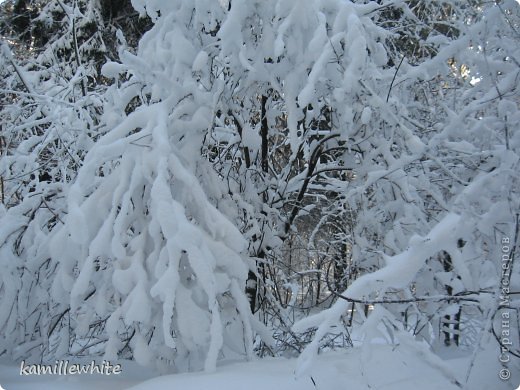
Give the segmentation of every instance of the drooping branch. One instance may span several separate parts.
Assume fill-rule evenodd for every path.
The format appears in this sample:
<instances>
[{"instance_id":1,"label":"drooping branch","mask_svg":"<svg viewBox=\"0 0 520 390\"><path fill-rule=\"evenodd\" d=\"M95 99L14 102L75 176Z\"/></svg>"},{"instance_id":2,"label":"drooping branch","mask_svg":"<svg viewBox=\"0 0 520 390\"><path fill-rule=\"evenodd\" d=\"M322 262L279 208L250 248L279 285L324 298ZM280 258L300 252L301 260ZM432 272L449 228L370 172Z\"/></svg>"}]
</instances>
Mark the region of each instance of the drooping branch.
<instances>
[{"instance_id":1,"label":"drooping branch","mask_svg":"<svg viewBox=\"0 0 520 390\"><path fill-rule=\"evenodd\" d=\"M463 301L468 302L480 303L481 301L474 297L484 294L494 294L494 292L489 290L467 291L460 292L453 295L442 295L422 296L406 299L360 299L349 297L337 292L331 285L329 279L330 263L327 268L325 281L329 290L332 294L338 298L349 302L368 305L385 304L400 304L405 303L428 302L459 302Z\"/></svg>"}]
</instances>

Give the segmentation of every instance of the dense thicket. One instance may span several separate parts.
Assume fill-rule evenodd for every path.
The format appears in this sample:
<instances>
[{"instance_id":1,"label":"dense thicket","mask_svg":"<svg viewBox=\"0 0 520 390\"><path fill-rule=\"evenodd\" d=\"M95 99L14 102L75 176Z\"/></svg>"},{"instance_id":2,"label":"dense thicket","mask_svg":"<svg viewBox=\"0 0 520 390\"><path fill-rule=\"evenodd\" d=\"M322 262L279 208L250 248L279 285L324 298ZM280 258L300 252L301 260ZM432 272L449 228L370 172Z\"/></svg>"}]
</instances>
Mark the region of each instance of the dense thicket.
<instances>
[{"instance_id":1,"label":"dense thicket","mask_svg":"<svg viewBox=\"0 0 520 390\"><path fill-rule=\"evenodd\" d=\"M514 260L518 228L520 120L518 78L520 74L519 11L517 2L422 1L376 2L328 0L300 1L118 1L6 1L2 6L2 98L0 246L2 274L0 289L0 353L49 359L66 354L103 354L107 357L132 357L142 363L181 369L214 368L219 357L303 352L302 362L308 362L319 348L352 344L352 334L368 343L378 331L392 342L423 340L433 347L444 344L478 350L493 329L494 318L505 309L519 303L513 299L520 283Z\"/></svg>"}]
</instances>

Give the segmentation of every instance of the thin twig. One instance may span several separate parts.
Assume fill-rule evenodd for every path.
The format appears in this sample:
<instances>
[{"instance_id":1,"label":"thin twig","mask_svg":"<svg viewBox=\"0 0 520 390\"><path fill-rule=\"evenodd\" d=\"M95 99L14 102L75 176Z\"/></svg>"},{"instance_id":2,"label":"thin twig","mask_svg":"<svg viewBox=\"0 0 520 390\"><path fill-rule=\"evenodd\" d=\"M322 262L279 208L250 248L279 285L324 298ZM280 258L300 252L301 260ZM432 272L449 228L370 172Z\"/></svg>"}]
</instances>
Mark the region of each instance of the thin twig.
<instances>
[{"instance_id":1,"label":"thin twig","mask_svg":"<svg viewBox=\"0 0 520 390\"><path fill-rule=\"evenodd\" d=\"M405 58L405 56L403 56L395 72L392 80L387 94L386 101L388 104L390 94L394 83L398 72Z\"/></svg>"}]
</instances>

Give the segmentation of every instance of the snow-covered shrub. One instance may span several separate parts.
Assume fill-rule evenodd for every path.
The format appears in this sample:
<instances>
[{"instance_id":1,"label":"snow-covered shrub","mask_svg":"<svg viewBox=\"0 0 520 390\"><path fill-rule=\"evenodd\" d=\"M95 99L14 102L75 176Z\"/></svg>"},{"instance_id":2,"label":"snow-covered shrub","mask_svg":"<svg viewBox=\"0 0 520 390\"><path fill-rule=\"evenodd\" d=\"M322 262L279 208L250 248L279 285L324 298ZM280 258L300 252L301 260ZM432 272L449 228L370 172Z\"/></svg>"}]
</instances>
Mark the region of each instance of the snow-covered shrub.
<instances>
[{"instance_id":1,"label":"snow-covered shrub","mask_svg":"<svg viewBox=\"0 0 520 390\"><path fill-rule=\"evenodd\" d=\"M316 332L303 361L325 344L333 347L336 333L373 336L380 332L392 342L410 342L409 333L429 343L460 341L462 324L471 323L473 341L476 329L487 331L499 301L485 298L496 294L502 274L498 258L502 235L513 239L518 198L518 44L518 6L513 0L476 6L462 1L373 2L336 0L191 1L134 0L133 7L155 25L141 40L137 52L120 50L120 61L105 63L101 73L115 83L98 97L85 83L86 61L67 64L62 78L29 67L17 69L8 52L2 57L14 74L3 73L4 90L27 89L1 115L11 121L9 150L17 152L2 158L2 179L8 170L19 172L5 185L7 198L16 200L0 211L7 227L1 229L5 259L0 321L12 343L7 350L30 339L50 356L104 353L106 358L132 357L141 363L185 369L214 368L219 357L252 355L256 317L273 327L281 349L266 348L271 354L282 349L300 351ZM40 308L29 312L46 320L37 326L28 322L28 329L45 329L46 336L11 337L26 314L27 285L43 291ZM41 169L41 156L50 156L51 178L45 192L60 182L59 204L33 203L32 193L43 188L35 177L25 180L33 169ZM72 60L75 44L59 39L59 46ZM338 299L331 307L291 327L300 315L318 311ZM67 14L69 21L88 15L80 9ZM15 311L9 310L21 292L25 297ZM60 133L68 120L72 128Z\"/></svg>"},{"instance_id":2,"label":"snow-covered shrub","mask_svg":"<svg viewBox=\"0 0 520 390\"><path fill-rule=\"evenodd\" d=\"M32 355L40 357L56 347L49 344L49 338L56 329L56 321L67 310L54 302L49 294L56 266L48 251L49 235L53 228L62 223L66 210L63 198L81 163L82 158L98 134L97 121L101 107L99 88L83 92L81 86L84 75L79 66L72 66L72 73L63 71L64 64L70 60L58 54L61 44L49 44L45 55L39 56L39 50L12 49L2 42L0 57L2 65L2 107L0 114L2 126L0 160L2 222L0 226L0 267L1 271L0 292L0 353L11 353L17 358ZM21 51L25 54L21 58L16 54Z\"/></svg>"},{"instance_id":3,"label":"snow-covered shrub","mask_svg":"<svg viewBox=\"0 0 520 390\"><path fill-rule=\"evenodd\" d=\"M215 180L213 172L200 157L203 139L212 123L215 99L221 84L202 85L191 68L205 46L202 20L209 15L187 2L174 1L158 5L148 4L146 10L154 17L155 25L142 39L136 56L125 51L121 55L121 63L107 63L102 70L104 75L118 80L105 95L105 111L100 124L106 133L88 152L67 197L67 214L63 226L55 229L51 244L51 256L59 263L51 294L56 301L70 305L73 338L78 344L90 336L98 342L106 342L103 349L105 357L113 359L128 352L141 364L172 364L178 369L214 369L217 359L230 353L251 356L251 315L244 291L248 268L245 258L247 243L235 226L216 209L201 186L200 181ZM222 197L218 185L212 189L214 198ZM125 74L129 77L124 82L119 76ZM102 331L94 326L102 322Z\"/></svg>"},{"instance_id":4,"label":"snow-covered shrub","mask_svg":"<svg viewBox=\"0 0 520 390\"><path fill-rule=\"evenodd\" d=\"M457 33L442 34L433 29L423 43L430 45L430 56L417 56L412 64L406 56L397 68L392 69L395 78L389 85L386 99L376 93L371 96L373 116L379 119L379 125L369 129L357 173L357 184L344 194L356 210L354 258L365 262L369 257L380 263L380 269L361 277L344 290L339 299L332 307L295 325L295 332L318 326L316 337L302 357L302 369L308 366L324 335L339 322L351 305L371 304L376 307L359 334L366 334L366 343L373 337L387 337L389 342L402 342L409 332L433 345L462 337L465 323L471 323L472 339L476 328L481 332L472 347L476 355L491 336L492 319L500 306L505 266L509 271L513 260L504 263L502 259L504 242L508 242L506 258L514 256L518 224L519 196L519 155L518 132L511 127L511 118L518 116L518 47L517 42L518 4L510 0L501 4L491 3L481 7L463 6L453 2L446 26L456 25ZM506 282L511 291L519 286L518 269L513 267ZM405 6L400 12L408 16L414 13Z\"/></svg>"}]
</instances>

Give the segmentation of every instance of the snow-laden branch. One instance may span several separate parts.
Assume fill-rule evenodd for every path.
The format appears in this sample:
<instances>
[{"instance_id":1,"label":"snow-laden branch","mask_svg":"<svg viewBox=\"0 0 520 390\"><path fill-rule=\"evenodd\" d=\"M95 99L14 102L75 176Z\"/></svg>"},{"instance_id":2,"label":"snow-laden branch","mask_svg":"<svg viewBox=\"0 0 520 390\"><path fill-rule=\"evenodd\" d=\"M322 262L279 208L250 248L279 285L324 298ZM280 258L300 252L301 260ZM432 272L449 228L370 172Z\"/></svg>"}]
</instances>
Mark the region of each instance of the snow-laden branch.
<instances>
[{"instance_id":1,"label":"snow-laden branch","mask_svg":"<svg viewBox=\"0 0 520 390\"><path fill-rule=\"evenodd\" d=\"M451 252L456 246L456 239L460 231L460 216L450 212L434 227L426 237L413 236L410 240L408 249L397 255L389 257L384 255L387 265L377 271L362 276L353 282L342 294L353 299L362 300L372 294L381 292L389 288L401 289L407 287L425 264L426 260L442 250ZM345 300L338 300L332 307L317 314L305 318L294 324L292 329L297 332L303 332L310 328L317 327L317 331L313 340L306 348L299 358L299 367L298 372L302 373L310 367L313 357L317 353L321 340L340 319L346 312L350 303Z\"/></svg>"}]
</instances>

